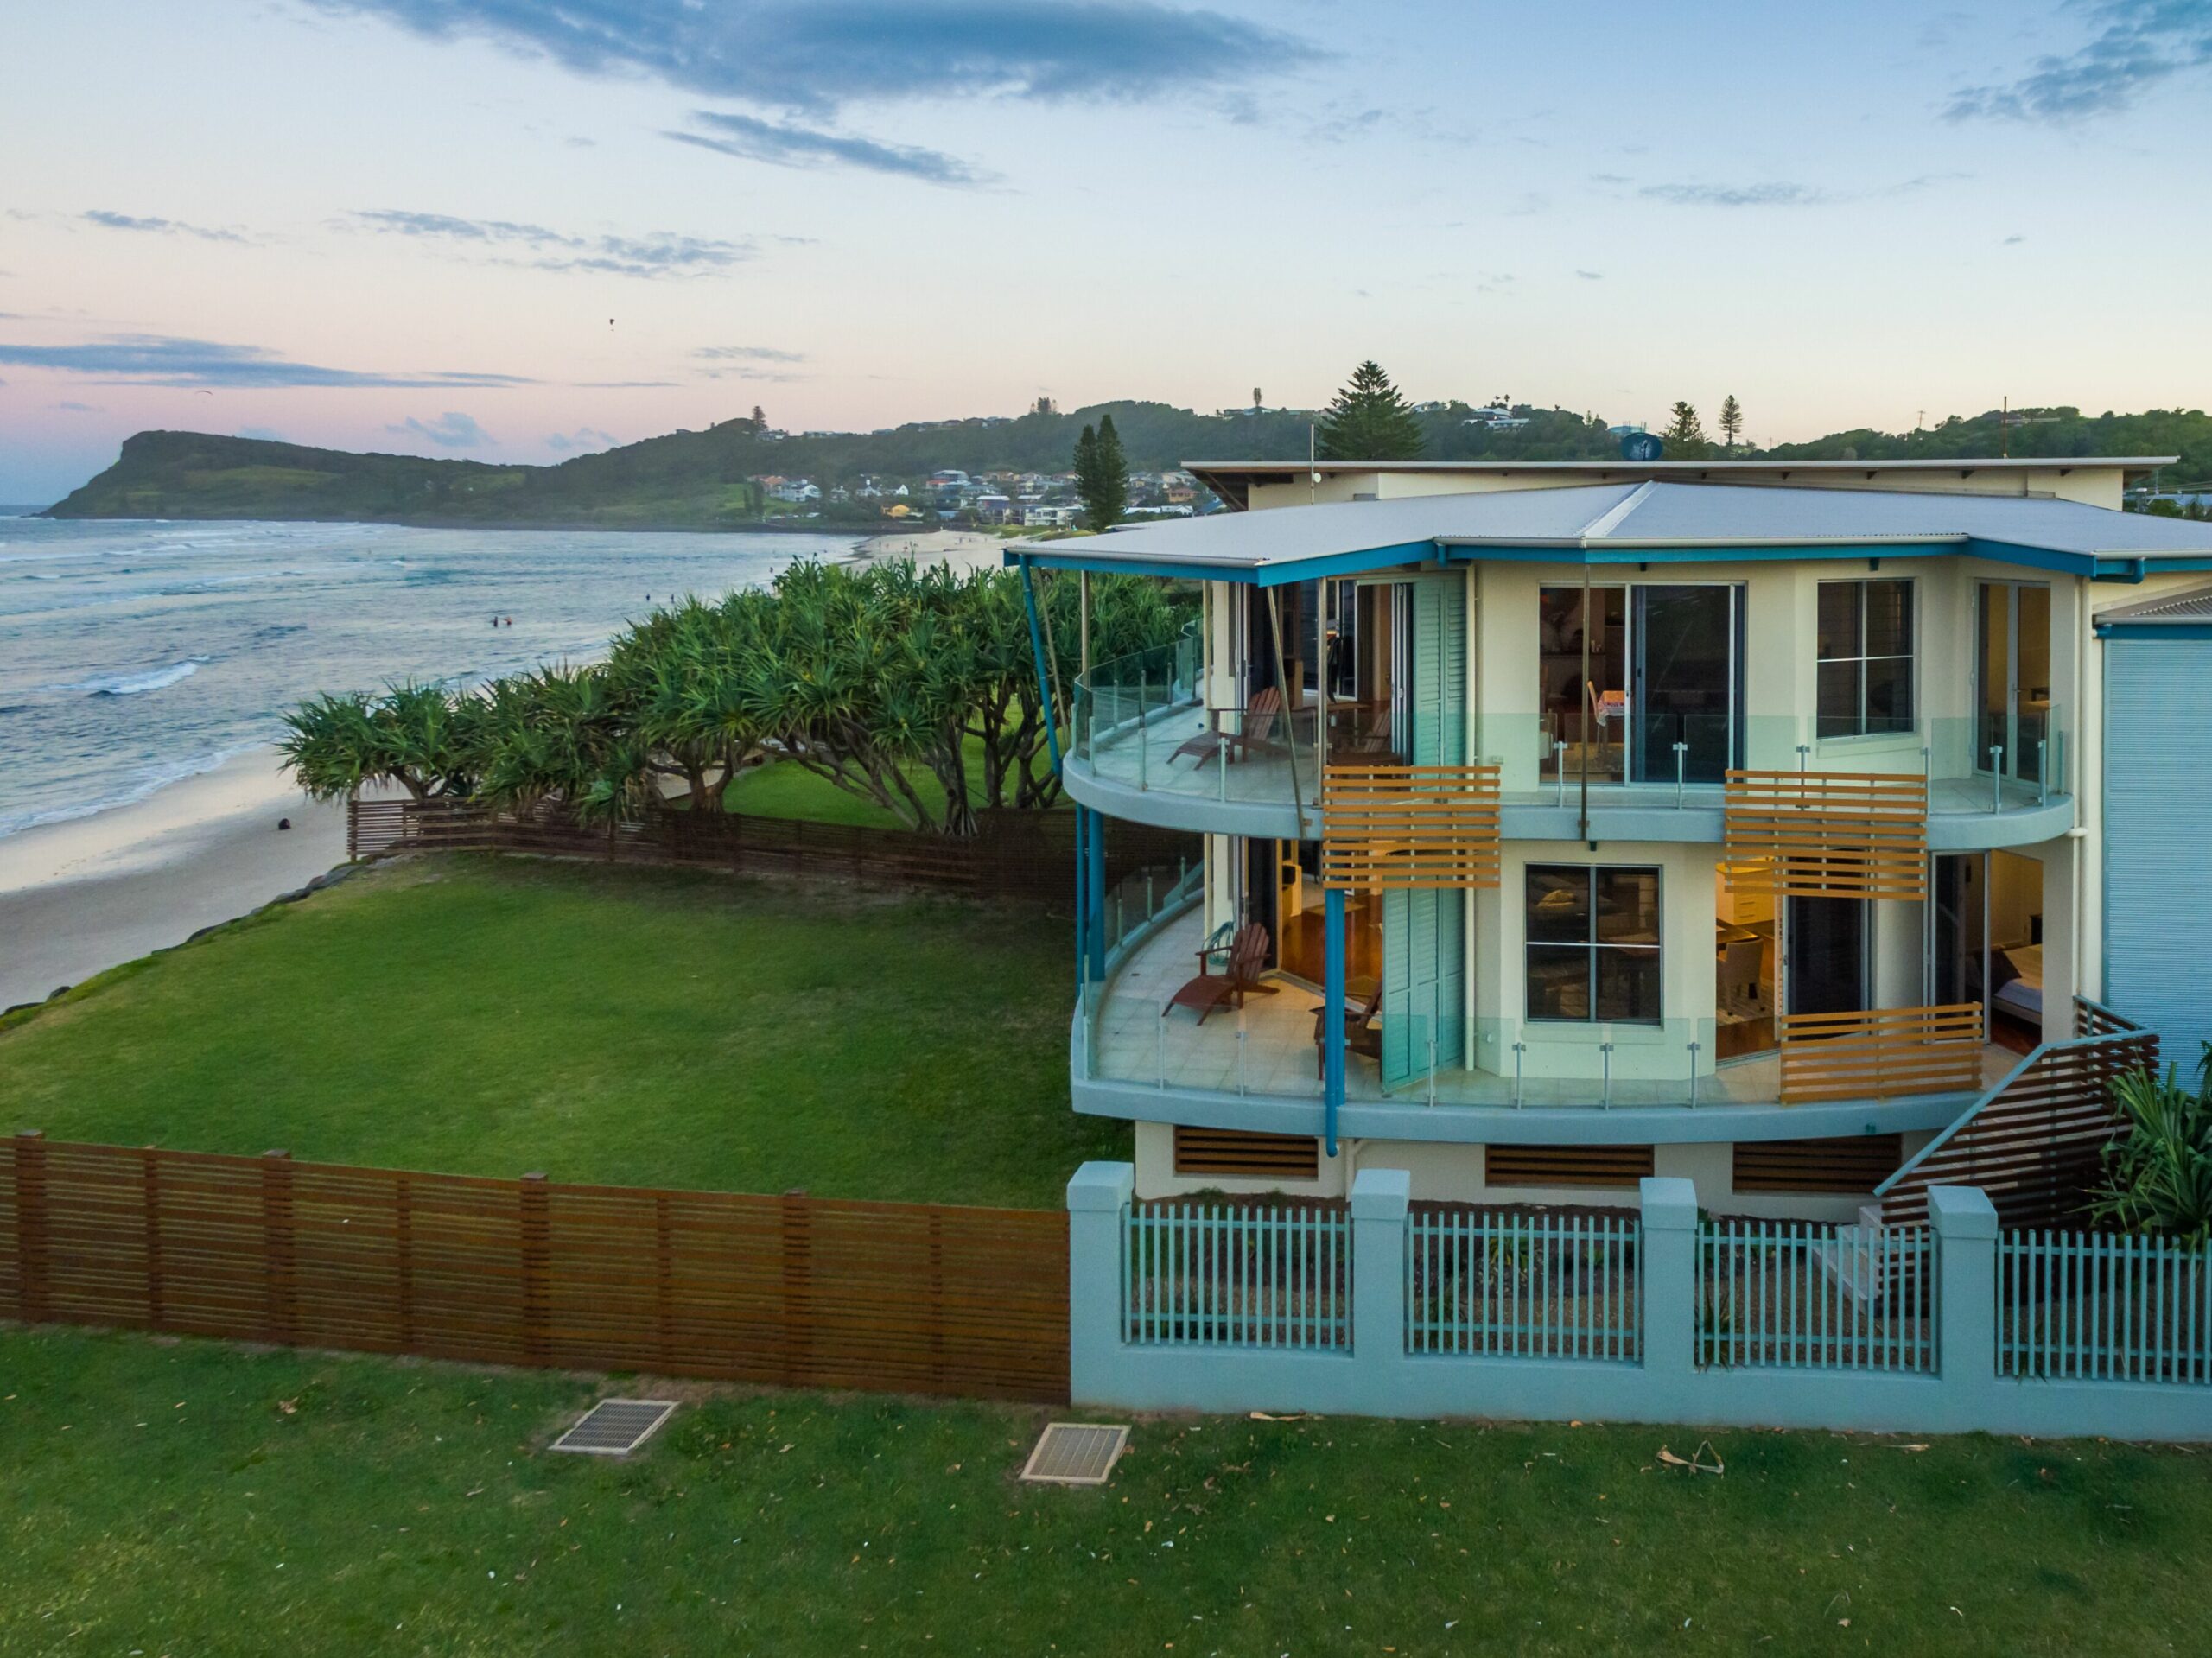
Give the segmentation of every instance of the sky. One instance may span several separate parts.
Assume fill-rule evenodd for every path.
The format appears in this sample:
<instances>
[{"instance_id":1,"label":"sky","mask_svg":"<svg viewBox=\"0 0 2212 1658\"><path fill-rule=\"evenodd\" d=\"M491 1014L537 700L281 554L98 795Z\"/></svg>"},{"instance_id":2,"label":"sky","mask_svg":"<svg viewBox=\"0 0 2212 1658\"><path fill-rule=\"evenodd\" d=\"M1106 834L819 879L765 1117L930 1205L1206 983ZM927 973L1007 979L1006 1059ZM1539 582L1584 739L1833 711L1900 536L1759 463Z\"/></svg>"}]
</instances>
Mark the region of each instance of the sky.
<instances>
[{"instance_id":1,"label":"sky","mask_svg":"<svg viewBox=\"0 0 2212 1658\"><path fill-rule=\"evenodd\" d=\"M0 502L53 500L107 464L133 430L187 428L349 448L537 463L764 408L785 429L849 429L1140 396L1191 407L1317 405L1370 356L1414 398L1498 396L1656 424L1678 397L1712 414L1733 392L1758 443L2028 403L2113 409L2203 405L2212 363L2201 162L2212 137L2212 0L2020 0L2003 5L1447 0L1184 4L1144 0L78 0L0 11Z\"/></svg>"}]
</instances>

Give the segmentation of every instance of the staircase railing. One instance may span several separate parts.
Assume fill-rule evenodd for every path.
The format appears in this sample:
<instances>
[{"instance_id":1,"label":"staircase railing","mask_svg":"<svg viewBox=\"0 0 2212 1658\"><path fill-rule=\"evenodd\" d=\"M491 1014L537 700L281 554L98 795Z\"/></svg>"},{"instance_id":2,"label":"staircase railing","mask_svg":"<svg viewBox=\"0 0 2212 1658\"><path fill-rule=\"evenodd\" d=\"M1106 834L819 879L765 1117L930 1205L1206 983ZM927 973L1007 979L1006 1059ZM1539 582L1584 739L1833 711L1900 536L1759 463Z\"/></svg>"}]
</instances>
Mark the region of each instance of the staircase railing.
<instances>
[{"instance_id":1,"label":"staircase railing","mask_svg":"<svg viewBox=\"0 0 2212 1658\"><path fill-rule=\"evenodd\" d=\"M2158 1069L2158 1036L2102 1004L2076 997L2075 1026L2089 1034L2039 1045L1875 1190L1883 1223L1891 1225L1925 1223L1928 1189L1936 1185L1976 1185L1986 1191L2006 1225L2049 1224L2075 1214L2119 1120L2108 1096L2111 1081L2130 1071Z\"/></svg>"}]
</instances>

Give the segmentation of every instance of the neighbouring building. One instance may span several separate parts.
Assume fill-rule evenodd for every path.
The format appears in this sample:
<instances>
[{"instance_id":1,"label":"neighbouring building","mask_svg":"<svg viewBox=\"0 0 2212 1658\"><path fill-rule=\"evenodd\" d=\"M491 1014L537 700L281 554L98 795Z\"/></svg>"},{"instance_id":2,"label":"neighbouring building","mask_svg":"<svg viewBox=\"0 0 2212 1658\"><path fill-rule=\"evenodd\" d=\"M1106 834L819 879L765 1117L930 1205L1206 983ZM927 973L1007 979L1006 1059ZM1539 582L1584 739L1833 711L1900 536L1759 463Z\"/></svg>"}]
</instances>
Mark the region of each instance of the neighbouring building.
<instances>
[{"instance_id":1,"label":"neighbouring building","mask_svg":"<svg viewBox=\"0 0 2212 1658\"><path fill-rule=\"evenodd\" d=\"M1693 1180L1700 1204L1739 1213L1832 1219L1923 1213L1929 1184L1980 1184L2003 1209L2081 1178L2104 1134L2101 1045L2148 1025L2185 1066L2212 1032L2212 884L2196 867L2212 810L2212 525L2120 511L2124 485L2163 462L2156 457L1923 462L1322 463L1190 463L1230 511L1011 550L1030 581L1041 571L1123 573L1195 586L1198 618L1176 648L1085 665L1064 774L1080 815L1078 1006L1070 1033L1074 1109L1133 1121L1141 1196L1217 1189L1342 1196L1360 1168L1409 1170L1414 1199L1622 1205L1648 1174ZM1102 848L1119 821L1195 832L1204 857L1103 890ZM1064 664L1089 642L1046 640Z\"/></svg>"}]
</instances>

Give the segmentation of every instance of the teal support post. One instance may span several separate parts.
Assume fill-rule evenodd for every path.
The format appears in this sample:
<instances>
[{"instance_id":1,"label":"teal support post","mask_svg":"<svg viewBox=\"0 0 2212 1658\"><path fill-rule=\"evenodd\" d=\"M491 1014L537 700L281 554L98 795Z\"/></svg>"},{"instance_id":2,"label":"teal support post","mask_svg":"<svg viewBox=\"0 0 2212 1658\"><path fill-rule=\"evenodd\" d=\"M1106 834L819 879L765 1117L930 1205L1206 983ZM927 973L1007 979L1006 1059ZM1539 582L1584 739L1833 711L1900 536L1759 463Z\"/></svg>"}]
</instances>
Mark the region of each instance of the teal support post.
<instances>
[{"instance_id":1,"label":"teal support post","mask_svg":"<svg viewBox=\"0 0 2212 1658\"><path fill-rule=\"evenodd\" d=\"M1077 804L1073 809L1076 829L1075 873L1076 877L1076 956L1079 991L1088 981L1091 909L1089 880L1090 864L1088 818L1091 816L1090 810Z\"/></svg>"},{"instance_id":2,"label":"teal support post","mask_svg":"<svg viewBox=\"0 0 2212 1658\"><path fill-rule=\"evenodd\" d=\"M1088 861L1087 887L1093 907L1089 931L1089 955L1087 966L1090 981L1103 983L1106 976L1105 898L1104 816L1096 810L1087 811L1088 825L1086 854Z\"/></svg>"},{"instance_id":3,"label":"teal support post","mask_svg":"<svg viewBox=\"0 0 2212 1658\"><path fill-rule=\"evenodd\" d=\"M1325 1020L1324 1031L1325 1133L1326 1155L1333 1159L1338 1153L1338 1125L1345 1094L1346 897L1342 889L1332 887L1325 892Z\"/></svg>"},{"instance_id":4,"label":"teal support post","mask_svg":"<svg viewBox=\"0 0 2212 1658\"><path fill-rule=\"evenodd\" d=\"M1039 682L1041 704L1046 712L1048 746L1054 774L1061 774L1062 757L1057 730L1057 711L1052 692L1041 625L1036 601L1030 557L1025 554L1020 560L1020 569L1035 672Z\"/></svg>"},{"instance_id":5,"label":"teal support post","mask_svg":"<svg viewBox=\"0 0 2212 1658\"><path fill-rule=\"evenodd\" d=\"M1996 1256L2000 1220L1989 1197L1980 1189L1938 1185L1929 1190L1928 1213L1937 1246L1936 1369L1955 1397L1977 1402L1993 1391L1997 1357Z\"/></svg>"},{"instance_id":6,"label":"teal support post","mask_svg":"<svg viewBox=\"0 0 2212 1658\"><path fill-rule=\"evenodd\" d=\"M1643 1283L1643 1375L1649 1387L1669 1399L1689 1397L1683 1392L1696 1373L1695 1256L1699 1208L1694 1183L1685 1178L1645 1177L1640 1181Z\"/></svg>"},{"instance_id":7,"label":"teal support post","mask_svg":"<svg viewBox=\"0 0 2212 1658\"><path fill-rule=\"evenodd\" d=\"M1124 1347L1122 1255L1124 1217L1134 1197L1134 1169L1128 1163L1090 1161L1081 1165L1065 1188L1070 1231L1070 1387L1072 1403L1111 1402L1120 1394L1128 1364Z\"/></svg>"},{"instance_id":8,"label":"teal support post","mask_svg":"<svg viewBox=\"0 0 2212 1658\"><path fill-rule=\"evenodd\" d=\"M1357 1175L1348 1197L1352 1230L1352 1273L1351 1343L1354 1360L1370 1378L1377 1395L1385 1393L1406 1357L1406 1233L1410 1202L1410 1173L1403 1169L1363 1169Z\"/></svg>"}]
</instances>

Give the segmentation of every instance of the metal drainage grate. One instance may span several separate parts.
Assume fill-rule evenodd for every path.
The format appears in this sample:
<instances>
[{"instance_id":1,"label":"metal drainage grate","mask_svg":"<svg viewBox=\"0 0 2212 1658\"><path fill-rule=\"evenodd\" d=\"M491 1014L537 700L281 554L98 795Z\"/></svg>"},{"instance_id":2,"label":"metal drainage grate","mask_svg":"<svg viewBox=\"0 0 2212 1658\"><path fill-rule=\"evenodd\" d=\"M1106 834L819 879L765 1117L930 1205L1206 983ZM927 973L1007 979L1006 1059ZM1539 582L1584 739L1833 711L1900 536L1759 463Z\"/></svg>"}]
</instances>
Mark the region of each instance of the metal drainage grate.
<instances>
[{"instance_id":1,"label":"metal drainage grate","mask_svg":"<svg viewBox=\"0 0 2212 1658\"><path fill-rule=\"evenodd\" d=\"M624 1456L638 1450L666 1420L677 1407L675 1401L608 1399L598 1402L553 1444L550 1449L595 1455Z\"/></svg>"},{"instance_id":2,"label":"metal drainage grate","mask_svg":"<svg viewBox=\"0 0 2212 1658\"><path fill-rule=\"evenodd\" d=\"M1106 1483L1115 1464L1126 1448L1129 1428L1125 1425L1119 1426L1052 1423L1046 1427L1020 1477L1023 1481L1097 1486Z\"/></svg>"}]
</instances>

